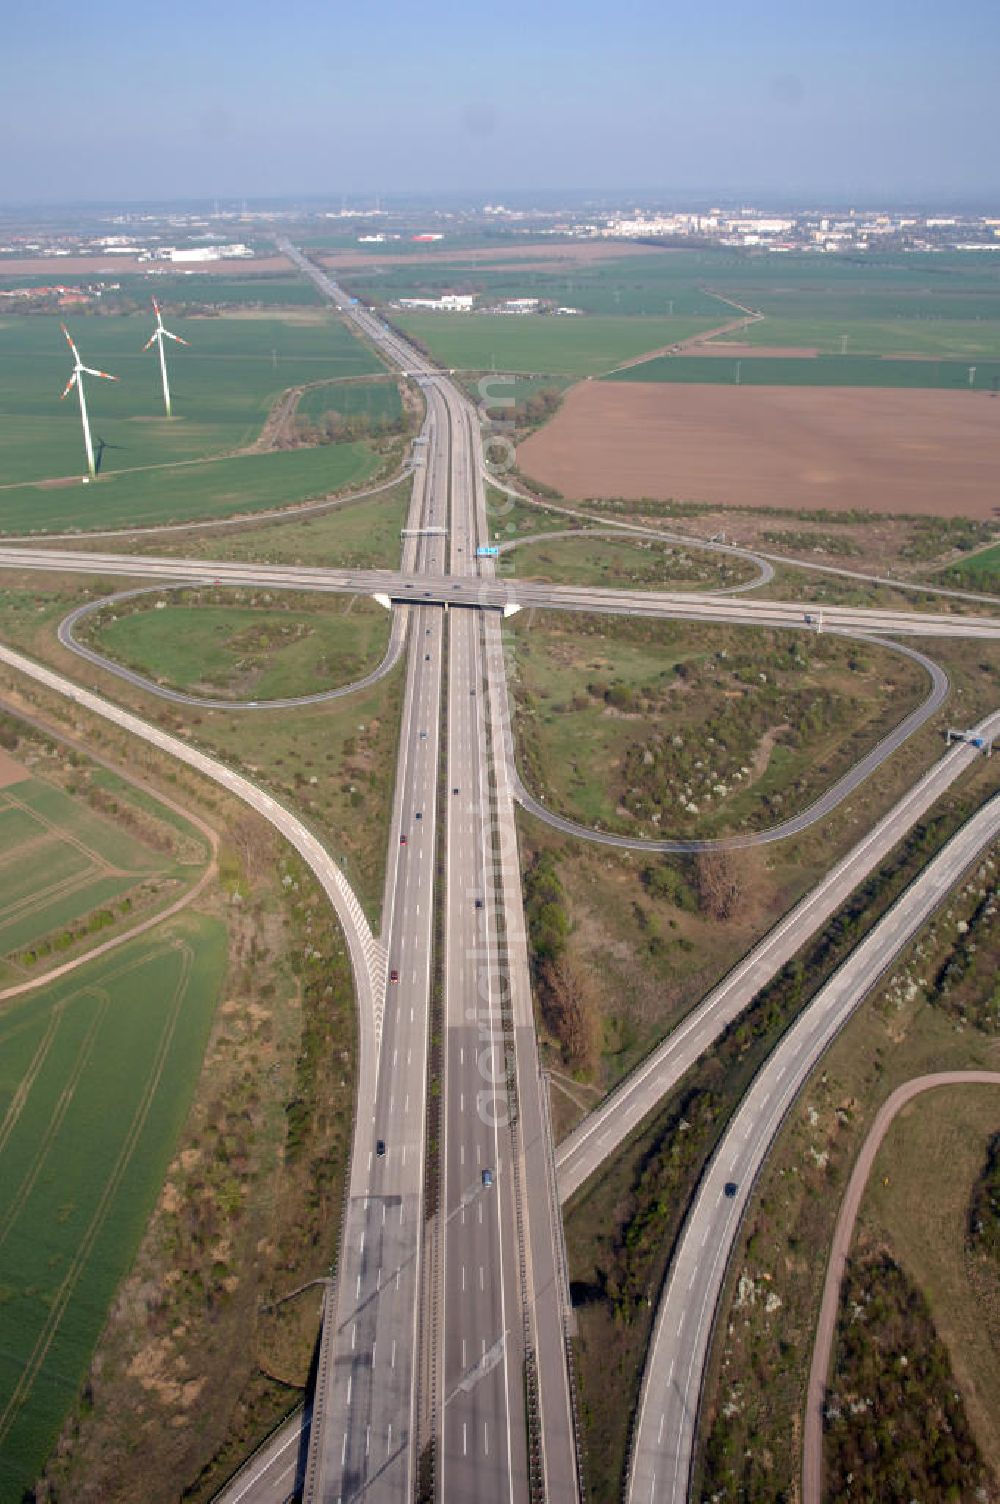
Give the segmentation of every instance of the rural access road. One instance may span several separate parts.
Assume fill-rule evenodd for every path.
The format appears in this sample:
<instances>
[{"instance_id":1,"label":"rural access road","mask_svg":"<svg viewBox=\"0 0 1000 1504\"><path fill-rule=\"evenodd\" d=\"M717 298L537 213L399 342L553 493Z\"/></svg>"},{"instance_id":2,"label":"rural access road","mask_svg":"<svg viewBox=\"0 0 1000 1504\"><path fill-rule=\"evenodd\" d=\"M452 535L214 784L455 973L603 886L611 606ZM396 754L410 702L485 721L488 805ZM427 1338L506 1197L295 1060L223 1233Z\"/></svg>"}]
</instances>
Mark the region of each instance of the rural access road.
<instances>
[{"instance_id":1,"label":"rural access road","mask_svg":"<svg viewBox=\"0 0 1000 1504\"><path fill-rule=\"evenodd\" d=\"M768 575L743 589L756 589L768 584L774 575L774 565L829 575L872 586L879 586L898 591L937 596L996 606L998 596L935 585L903 577L875 575L795 557L759 550L748 545L722 543L716 539L705 540L694 534L675 532L648 524L637 524L603 516L530 494L511 485L486 471L486 479L491 486L523 504L569 517L594 526L612 528L616 531L632 532L671 542L704 548L711 548L745 557L768 569ZM964 556L970 558L995 546L995 541L986 544Z\"/></svg>"},{"instance_id":2,"label":"rural access road","mask_svg":"<svg viewBox=\"0 0 1000 1504\"><path fill-rule=\"evenodd\" d=\"M781 920L748 953L625 1080L556 1147L556 1162L560 1199L564 1204L620 1145L773 978L829 920L855 890L981 753L967 744L954 744ZM1000 732L1000 709L984 719L977 729L987 736Z\"/></svg>"},{"instance_id":3,"label":"rural access road","mask_svg":"<svg viewBox=\"0 0 1000 1504\"><path fill-rule=\"evenodd\" d=\"M951 838L821 989L788 1030L754 1078L705 1171L681 1232L655 1321L644 1374L630 1464L628 1496L631 1504L686 1504L691 1481L696 1428L711 1339L729 1263L757 1177L795 1099L830 1043L882 976L980 855L1000 835L1000 795L995 795Z\"/></svg>"},{"instance_id":4,"label":"rural access road","mask_svg":"<svg viewBox=\"0 0 1000 1504\"><path fill-rule=\"evenodd\" d=\"M808 1382L803 1439L802 1476L802 1504L822 1504L822 1454L824 1406L841 1289L854 1229L861 1202L878 1151L897 1114L918 1095L942 1087L981 1085L1000 1087L1000 1072L969 1070L926 1074L903 1083L882 1104L862 1145L850 1177L837 1218L821 1299Z\"/></svg>"}]
</instances>

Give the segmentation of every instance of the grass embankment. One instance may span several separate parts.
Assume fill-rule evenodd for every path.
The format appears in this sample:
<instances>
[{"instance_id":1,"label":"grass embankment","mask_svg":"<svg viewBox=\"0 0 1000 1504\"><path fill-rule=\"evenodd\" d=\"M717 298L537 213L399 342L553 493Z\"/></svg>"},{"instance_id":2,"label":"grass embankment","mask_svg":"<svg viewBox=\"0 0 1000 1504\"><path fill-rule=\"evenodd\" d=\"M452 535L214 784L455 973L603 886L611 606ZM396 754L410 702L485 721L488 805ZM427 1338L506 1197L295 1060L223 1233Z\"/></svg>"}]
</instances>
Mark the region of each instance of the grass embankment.
<instances>
[{"instance_id":1,"label":"grass embankment","mask_svg":"<svg viewBox=\"0 0 1000 1504\"><path fill-rule=\"evenodd\" d=\"M121 602L85 620L79 637L101 652L157 681L183 691L239 699L263 700L308 695L347 684L373 670L383 658L389 637L389 618L385 610L364 599L243 590L185 590Z\"/></svg>"},{"instance_id":2,"label":"grass embankment","mask_svg":"<svg viewBox=\"0 0 1000 1504\"><path fill-rule=\"evenodd\" d=\"M161 534L114 540L117 550L195 559L352 568L398 567L400 557L400 530L405 524L413 482L408 478L366 497L342 501L304 515L291 514L262 522L202 531L191 529L177 535ZM80 541L79 547L104 549L107 540Z\"/></svg>"},{"instance_id":3,"label":"grass embankment","mask_svg":"<svg viewBox=\"0 0 1000 1504\"><path fill-rule=\"evenodd\" d=\"M798 1011L917 871L994 784L986 763L979 765L961 792L948 797L933 818L923 822L852 898L836 920L791 963L689 1073L621 1152L573 1198L566 1219L566 1234L579 1326L577 1354L587 1445L587 1495L597 1501L616 1496L625 1462L629 1432L658 1295L684 1212L705 1163L754 1073ZM770 1406L776 1386L754 1369L754 1405ZM941 1017L935 1047L954 1033L953 1026ZM801 1244L802 1258L820 1242L812 1237ZM866 1055L868 1069L881 1070L879 1056ZM784 1372L789 1358L783 1351L774 1373ZM836 1208L827 1195L823 1203L832 1218ZM757 1449L753 1466L759 1469L763 1452ZM750 1488L744 1496L771 1498ZM772 1272L772 1261L755 1264Z\"/></svg>"},{"instance_id":4,"label":"grass embankment","mask_svg":"<svg viewBox=\"0 0 1000 1504\"><path fill-rule=\"evenodd\" d=\"M930 1071L995 1066L995 1042L1000 1023L996 985L1000 938L994 922L998 853L994 850L939 913L834 1044L807 1085L764 1170L731 1271L728 1306L718 1326L702 1436L702 1488L777 1502L796 1490L800 1469L801 1418L825 1263L815 1250L827 1250L851 1166L879 1107L899 1084ZM883 1144L863 1203L857 1248L862 1263L886 1254L903 1269L904 1281L929 1303L908 1355L916 1371L905 1406L934 1407L927 1386L952 1370L978 1444L1000 1477L994 1418L1000 1380L996 1359L997 1285L970 1236L970 1203L1000 1111L997 1091L974 1087L936 1090L910 1104ZM909 1425L894 1385L883 1392L877 1442L867 1461L872 1481L888 1484L895 1436ZM897 1463L914 1466L924 1479L906 1498L930 1489L940 1428L927 1426ZM880 1329L872 1339L873 1359L896 1318L892 1276L869 1287L881 1307L867 1310ZM935 1347L939 1339L948 1351L944 1366Z\"/></svg>"},{"instance_id":5,"label":"grass embankment","mask_svg":"<svg viewBox=\"0 0 1000 1504\"><path fill-rule=\"evenodd\" d=\"M970 725L1000 702L998 652L977 642L943 641L917 644L935 655L952 679L952 697L939 712L832 813L794 837L761 848L729 854L722 860L622 851L564 837L531 817L521 816L520 826L526 873L536 858L554 857L565 916L569 968L587 979L580 1004L597 1015L596 1037L588 1028L582 1037L599 1042L595 1053L577 1052L543 1008L539 1023L542 1052L557 1088L552 1107L559 1137L681 1020L687 1011L889 808L944 751L944 729L958 717Z\"/></svg>"},{"instance_id":6,"label":"grass embankment","mask_svg":"<svg viewBox=\"0 0 1000 1504\"><path fill-rule=\"evenodd\" d=\"M128 684L110 673L88 666L86 684L166 729L190 739L272 791L309 824L338 857L370 916L377 922L381 897L402 691L401 667L366 691L329 703L293 710L234 712L175 706ZM0 592L0 637L72 678L80 676L82 661L55 641L55 626L72 605L124 586L124 581L36 576L25 581L7 574Z\"/></svg>"},{"instance_id":7,"label":"grass embankment","mask_svg":"<svg viewBox=\"0 0 1000 1504\"><path fill-rule=\"evenodd\" d=\"M327 1273L336 1253L353 1104L355 1022L349 961L337 923L316 883L262 821L219 788L61 698L4 670L3 697L50 723L52 737L24 727L17 756L45 755L53 736L68 728L71 742L54 744L67 778L101 787L108 770L93 765L76 740L161 788L224 833L220 856L221 892L198 899L197 923L224 922L230 939L225 1003L216 1010L203 1070L200 1055L171 1103L179 1109L185 1091L195 1086L194 1100L131 1272L118 1294L49 1469L43 1492L92 1504L141 1498L164 1504L183 1496L206 1501L236 1464L300 1398L318 1330L318 1290L274 1307L290 1290ZM134 988L127 1002L128 1019L137 1022ZM63 1407L73 1402L72 1386L62 1386ZM72 1191L63 1209L74 1213ZM97 1127L109 1104L102 1098Z\"/></svg>"},{"instance_id":8,"label":"grass embankment","mask_svg":"<svg viewBox=\"0 0 1000 1504\"><path fill-rule=\"evenodd\" d=\"M990 1478L958 1393L947 1347L938 1337L928 1303L900 1265L887 1252L874 1252L851 1262L843 1288L844 1307L838 1325L834 1386L829 1397L825 1482L828 1498L851 1498L870 1504L925 1498L990 1498Z\"/></svg>"},{"instance_id":9,"label":"grass embankment","mask_svg":"<svg viewBox=\"0 0 1000 1504\"><path fill-rule=\"evenodd\" d=\"M713 590L745 583L756 577L758 570L745 560L700 551L696 545L671 544L637 538L579 537L532 543L530 537L500 560L499 575L564 584L582 584L615 589L632 588L643 590L670 589Z\"/></svg>"},{"instance_id":10,"label":"grass embankment","mask_svg":"<svg viewBox=\"0 0 1000 1504\"><path fill-rule=\"evenodd\" d=\"M517 648L516 726L519 758L528 787L554 810L590 825L640 836L700 837L764 828L805 808L919 702L927 686L920 667L874 646L840 642L825 636L625 619L611 621L528 612L518 618L514 638Z\"/></svg>"},{"instance_id":11,"label":"grass embankment","mask_svg":"<svg viewBox=\"0 0 1000 1504\"><path fill-rule=\"evenodd\" d=\"M708 503L612 498L581 503L582 509L599 519L608 515L655 526L662 525L705 537L721 533L726 541L800 557L816 552L818 561L869 573L920 577L927 569L954 561L955 553L976 549L997 535L997 524L968 518L878 514L860 508L839 512L805 507L793 512L786 509L732 505L722 508ZM928 576L932 583L948 582Z\"/></svg>"}]
</instances>

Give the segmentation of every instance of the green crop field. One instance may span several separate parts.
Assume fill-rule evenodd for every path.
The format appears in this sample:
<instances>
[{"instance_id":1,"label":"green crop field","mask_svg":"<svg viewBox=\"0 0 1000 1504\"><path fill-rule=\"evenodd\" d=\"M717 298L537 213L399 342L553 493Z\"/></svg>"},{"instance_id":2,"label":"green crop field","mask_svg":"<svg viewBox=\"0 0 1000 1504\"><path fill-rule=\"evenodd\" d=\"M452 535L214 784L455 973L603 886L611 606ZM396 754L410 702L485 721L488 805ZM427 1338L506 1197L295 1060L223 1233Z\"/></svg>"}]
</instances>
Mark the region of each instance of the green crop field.
<instances>
[{"instance_id":1,"label":"green crop field","mask_svg":"<svg viewBox=\"0 0 1000 1504\"><path fill-rule=\"evenodd\" d=\"M111 821L47 780L28 777L0 789L0 983L13 984L31 976L42 957L63 959L62 952L131 912L141 885L154 885L156 891L173 898L192 877L193 865L146 843L140 835ZM170 813L156 805L155 818L161 819ZM126 790L117 796L132 803L132 791Z\"/></svg>"},{"instance_id":2,"label":"green crop field","mask_svg":"<svg viewBox=\"0 0 1000 1504\"><path fill-rule=\"evenodd\" d=\"M985 577L1000 576L1000 544L997 544L951 566L949 570L950 574L963 576L972 581Z\"/></svg>"},{"instance_id":3,"label":"green crop field","mask_svg":"<svg viewBox=\"0 0 1000 1504\"><path fill-rule=\"evenodd\" d=\"M718 324L725 321L732 311L703 287L706 270L703 259L658 252L574 265L533 266L499 248L491 262L463 260L461 256L416 259L406 266L345 268L338 278L351 292L369 301L383 302L408 296L440 296L443 292L476 293L481 304L519 297L536 297L592 315L703 318Z\"/></svg>"},{"instance_id":4,"label":"green crop field","mask_svg":"<svg viewBox=\"0 0 1000 1504\"><path fill-rule=\"evenodd\" d=\"M361 416L376 421L397 422L402 416L402 404L399 391L394 381L386 380L379 382L347 382L312 388L304 393L298 405L297 414L301 417L315 419L332 410L348 418Z\"/></svg>"},{"instance_id":5,"label":"green crop field","mask_svg":"<svg viewBox=\"0 0 1000 1504\"><path fill-rule=\"evenodd\" d=\"M374 669L384 655L389 635L389 614L368 600L335 598L316 601L279 593L256 605L230 604L213 592L206 598L188 591L178 593L160 610L152 597L144 597L130 610L108 615L87 634L87 640L100 651L162 683L187 692L264 700L312 694L348 683Z\"/></svg>"},{"instance_id":6,"label":"green crop field","mask_svg":"<svg viewBox=\"0 0 1000 1504\"><path fill-rule=\"evenodd\" d=\"M158 1192L194 1089L226 963L227 938L222 924L201 917L189 916L7 1006L0 1018L0 1300L4 1335L0 1350L0 1499L16 1502L36 1480L77 1394L114 1293L129 1267Z\"/></svg>"},{"instance_id":7,"label":"green crop field","mask_svg":"<svg viewBox=\"0 0 1000 1504\"><path fill-rule=\"evenodd\" d=\"M425 345L442 365L468 370L566 374L580 376L602 373L633 357L669 346L719 324L722 318L674 318L498 316L471 314L418 314L394 313L392 322Z\"/></svg>"},{"instance_id":8,"label":"green crop field","mask_svg":"<svg viewBox=\"0 0 1000 1504\"><path fill-rule=\"evenodd\" d=\"M405 523L413 480L407 479L363 499L350 499L322 513L299 516L286 521L270 520L260 525L189 537L186 533L173 540L157 540L157 552L184 557L353 568L398 568L401 547L400 532ZM138 540L139 552L149 546Z\"/></svg>"},{"instance_id":9,"label":"green crop field","mask_svg":"<svg viewBox=\"0 0 1000 1504\"><path fill-rule=\"evenodd\" d=\"M873 319L860 314L840 320L823 320L810 317L770 316L751 325L736 338L758 346L811 348L823 354L874 355L916 355L951 360L1000 359L1000 309L999 305L993 317L963 321L933 317L899 318L891 320Z\"/></svg>"},{"instance_id":10,"label":"green crop field","mask_svg":"<svg viewBox=\"0 0 1000 1504\"><path fill-rule=\"evenodd\" d=\"M680 355L660 357L609 375L604 380L622 381L759 386L831 386L915 388L992 391L1000 387L1000 360L965 362L930 359L909 360L862 356L821 355L815 358L699 356Z\"/></svg>"},{"instance_id":11,"label":"green crop field","mask_svg":"<svg viewBox=\"0 0 1000 1504\"><path fill-rule=\"evenodd\" d=\"M352 442L304 449L239 456L101 477L97 486L82 487L78 484L49 488L28 486L0 487L0 535L75 529L85 531L226 516L286 506L361 485L377 469L378 457L362 442Z\"/></svg>"},{"instance_id":12,"label":"green crop field","mask_svg":"<svg viewBox=\"0 0 1000 1504\"><path fill-rule=\"evenodd\" d=\"M189 349L170 344L168 352L174 419L164 417L156 349L143 352L153 316L144 314L118 318L70 318L69 323L84 363L120 377L116 384L89 377L86 392L95 447L103 440L102 474L234 452L254 441L273 403L285 388L327 378L360 376L382 372L377 359L344 324L331 317L317 323L272 318L172 320L173 331L189 341ZM0 316L0 476L5 484L81 475L86 467L76 391L59 401L73 364L56 318Z\"/></svg>"}]
</instances>

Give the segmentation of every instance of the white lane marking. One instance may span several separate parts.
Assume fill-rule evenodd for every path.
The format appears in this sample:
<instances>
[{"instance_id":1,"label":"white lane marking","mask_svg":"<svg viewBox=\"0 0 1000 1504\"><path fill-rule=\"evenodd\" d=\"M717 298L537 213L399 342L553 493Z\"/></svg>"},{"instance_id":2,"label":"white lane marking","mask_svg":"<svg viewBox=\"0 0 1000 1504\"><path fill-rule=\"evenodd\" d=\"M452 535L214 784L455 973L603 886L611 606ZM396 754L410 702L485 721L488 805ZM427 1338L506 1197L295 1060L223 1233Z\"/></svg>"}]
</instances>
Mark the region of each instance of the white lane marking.
<instances>
[{"instance_id":1,"label":"white lane marking","mask_svg":"<svg viewBox=\"0 0 1000 1504\"><path fill-rule=\"evenodd\" d=\"M391 1360L390 1364L391 1368L395 1369L396 1345L396 1340L393 1338L391 1349Z\"/></svg>"},{"instance_id":2,"label":"white lane marking","mask_svg":"<svg viewBox=\"0 0 1000 1504\"><path fill-rule=\"evenodd\" d=\"M368 1457L370 1450L370 1425L366 1427L366 1435L365 1456Z\"/></svg>"},{"instance_id":3,"label":"white lane marking","mask_svg":"<svg viewBox=\"0 0 1000 1504\"><path fill-rule=\"evenodd\" d=\"M342 1445L341 1465L344 1465L346 1457L347 1437L347 1433L345 1432Z\"/></svg>"},{"instance_id":4,"label":"white lane marking","mask_svg":"<svg viewBox=\"0 0 1000 1504\"><path fill-rule=\"evenodd\" d=\"M392 1426L390 1421L388 1426L387 1449L387 1455L391 1454L391 1440Z\"/></svg>"},{"instance_id":5,"label":"white lane marking","mask_svg":"<svg viewBox=\"0 0 1000 1504\"><path fill-rule=\"evenodd\" d=\"M462 1270L462 1290L464 1293L466 1286L466 1282L465 1275L466 1273L465 1266L463 1263Z\"/></svg>"},{"instance_id":6,"label":"white lane marking","mask_svg":"<svg viewBox=\"0 0 1000 1504\"><path fill-rule=\"evenodd\" d=\"M356 1298L358 1298L360 1294L361 1282L361 1277L360 1272L357 1277L356 1290Z\"/></svg>"},{"instance_id":7,"label":"white lane marking","mask_svg":"<svg viewBox=\"0 0 1000 1504\"><path fill-rule=\"evenodd\" d=\"M479 1269L479 1278L481 1292L484 1288L484 1270L482 1264Z\"/></svg>"},{"instance_id":8,"label":"white lane marking","mask_svg":"<svg viewBox=\"0 0 1000 1504\"><path fill-rule=\"evenodd\" d=\"M485 1455L489 1456L489 1445L488 1422L484 1421L484 1445Z\"/></svg>"},{"instance_id":9,"label":"white lane marking","mask_svg":"<svg viewBox=\"0 0 1000 1504\"><path fill-rule=\"evenodd\" d=\"M352 1333L351 1342L352 1352L355 1348L356 1340L356 1323L352 1327Z\"/></svg>"},{"instance_id":10,"label":"white lane marking","mask_svg":"<svg viewBox=\"0 0 1000 1504\"><path fill-rule=\"evenodd\" d=\"M463 1422L463 1456L467 1454L467 1423Z\"/></svg>"},{"instance_id":11,"label":"white lane marking","mask_svg":"<svg viewBox=\"0 0 1000 1504\"><path fill-rule=\"evenodd\" d=\"M348 1376L347 1395L347 1404L350 1405L351 1399L353 1380L353 1375L351 1372Z\"/></svg>"},{"instance_id":12,"label":"white lane marking","mask_svg":"<svg viewBox=\"0 0 1000 1504\"><path fill-rule=\"evenodd\" d=\"M462 1367L464 1371L467 1366L466 1339L462 1338Z\"/></svg>"}]
</instances>

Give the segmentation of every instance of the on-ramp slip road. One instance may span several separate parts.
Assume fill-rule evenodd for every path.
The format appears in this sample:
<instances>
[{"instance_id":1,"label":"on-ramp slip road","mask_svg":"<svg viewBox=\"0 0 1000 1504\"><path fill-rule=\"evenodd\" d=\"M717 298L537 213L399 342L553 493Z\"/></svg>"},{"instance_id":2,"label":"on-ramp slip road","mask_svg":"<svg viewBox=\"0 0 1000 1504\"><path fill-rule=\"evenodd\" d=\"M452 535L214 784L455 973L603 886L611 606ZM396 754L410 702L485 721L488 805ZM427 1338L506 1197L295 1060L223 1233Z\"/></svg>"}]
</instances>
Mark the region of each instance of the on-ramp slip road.
<instances>
[{"instance_id":1,"label":"on-ramp slip road","mask_svg":"<svg viewBox=\"0 0 1000 1504\"><path fill-rule=\"evenodd\" d=\"M1000 795L995 796L946 844L822 988L784 1036L753 1080L706 1170L683 1227L656 1318L652 1343L647 1359L631 1459L629 1497L633 1504L683 1504L688 1498L701 1393L714 1322L730 1258L756 1178L794 1100L831 1041L879 979L981 853L1000 833ZM735 1195L724 1194L727 1182L736 1186Z\"/></svg>"},{"instance_id":2,"label":"on-ramp slip road","mask_svg":"<svg viewBox=\"0 0 1000 1504\"><path fill-rule=\"evenodd\" d=\"M966 744L954 744L786 915L775 925L599 1107L587 1116L557 1147L556 1158L560 1199L564 1204L619 1146L778 972L832 916L856 888L981 753ZM1000 732L1000 710L979 724L984 736Z\"/></svg>"}]
</instances>

